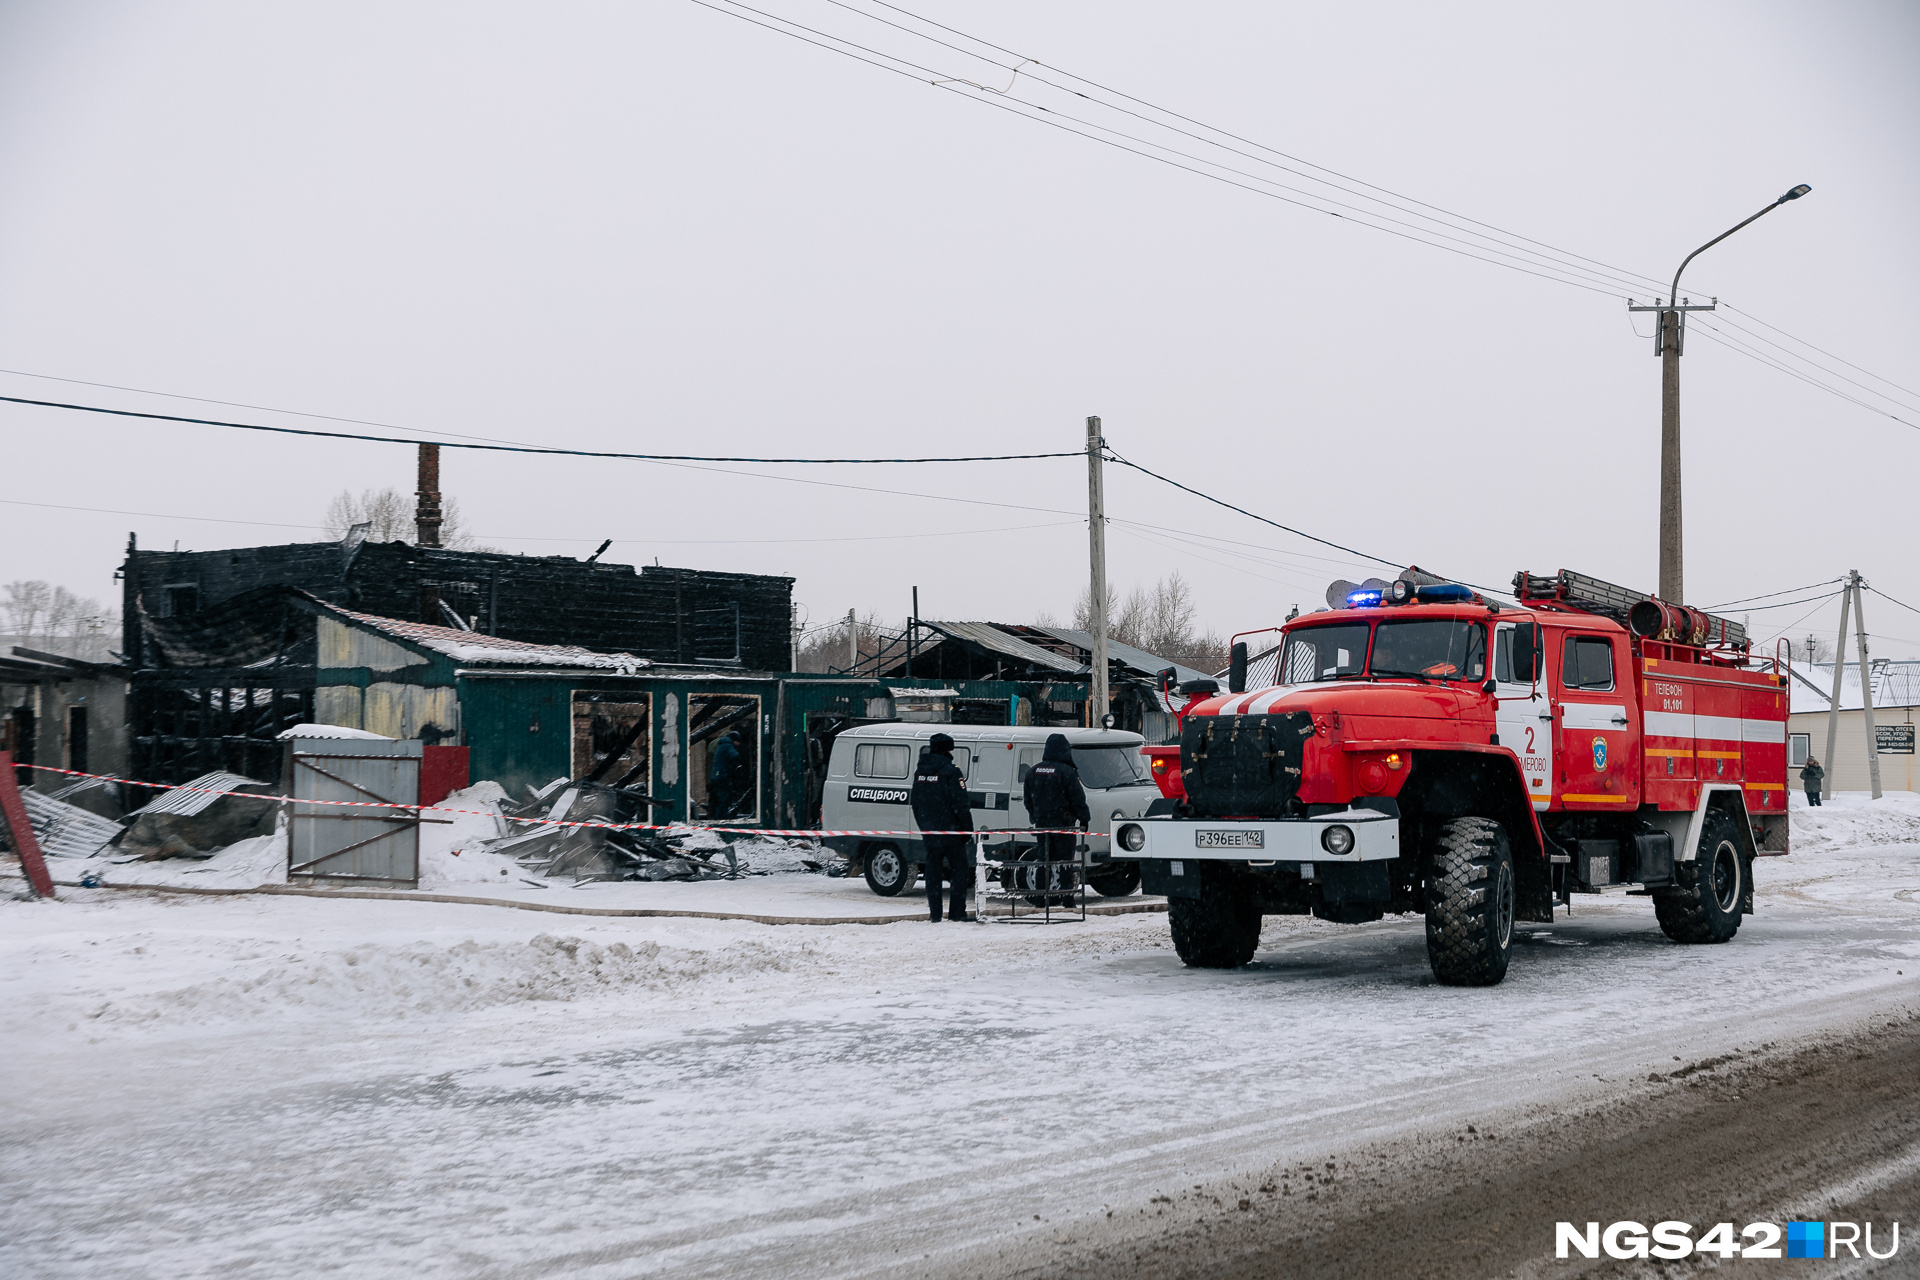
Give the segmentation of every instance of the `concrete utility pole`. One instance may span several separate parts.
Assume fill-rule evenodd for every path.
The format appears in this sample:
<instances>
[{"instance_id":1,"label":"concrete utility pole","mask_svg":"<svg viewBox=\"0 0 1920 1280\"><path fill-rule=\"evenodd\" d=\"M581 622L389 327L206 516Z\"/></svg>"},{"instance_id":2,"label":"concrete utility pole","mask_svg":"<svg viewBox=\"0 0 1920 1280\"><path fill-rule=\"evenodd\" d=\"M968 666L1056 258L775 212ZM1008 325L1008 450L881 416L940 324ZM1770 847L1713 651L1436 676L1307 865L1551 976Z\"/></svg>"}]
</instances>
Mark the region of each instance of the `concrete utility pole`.
<instances>
[{"instance_id":1,"label":"concrete utility pole","mask_svg":"<svg viewBox=\"0 0 1920 1280\"><path fill-rule=\"evenodd\" d=\"M1765 208L1688 254L1676 272L1667 303L1640 307L1629 300L1629 310L1657 312L1655 353L1662 358L1662 421L1660 511L1659 598L1673 604L1684 604L1682 537L1682 508L1679 369L1684 333L1684 312L1695 310L1713 310L1718 300L1706 305L1683 304L1676 290L1681 274L1694 257L1788 201L1797 200L1811 189L1804 183L1793 188Z\"/></svg>"},{"instance_id":2,"label":"concrete utility pole","mask_svg":"<svg viewBox=\"0 0 1920 1280\"><path fill-rule=\"evenodd\" d=\"M1866 746L1872 796L1876 800L1883 798L1878 756L1868 647L1862 613L1863 585L1856 570L1851 575L1853 591L1853 613L1861 676Z\"/></svg>"},{"instance_id":3,"label":"concrete utility pole","mask_svg":"<svg viewBox=\"0 0 1920 1280\"><path fill-rule=\"evenodd\" d=\"M1109 710L1108 629L1107 577L1104 531L1103 459L1104 441L1099 417L1090 415L1087 419L1086 449L1088 458L1090 560L1090 598L1092 645L1089 708L1089 727L1102 728Z\"/></svg>"},{"instance_id":4,"label":"concrete utility pole","mask_svg":"<svg viewBox=\"0 0 1920 1280\"><path fill-rule=\"evenodd\" d=\"M1833 793L1834 757L1837 747L1838 720L1843 678L1845 642L1847 635L1848 610L1850 606L1854 579L1858 576L1856 571L1851 573L1843 590L1839 629L1834 652L1834 668L1825 756L1823 760L1825 771L1822 789L1822 800L1830 800Z\"/></svg>"},{"instance_id":5,"label":"concrete utility pole","mask_svg":"<svg viewBox=\"0 0 1920 1280\"><path fill-rule=\"evenodd\" d=\"M850 607L847 618L848 663L846 669L848 673L852 673L858 665L858 637L855 610Z\"/></svg>"}]
</instances>

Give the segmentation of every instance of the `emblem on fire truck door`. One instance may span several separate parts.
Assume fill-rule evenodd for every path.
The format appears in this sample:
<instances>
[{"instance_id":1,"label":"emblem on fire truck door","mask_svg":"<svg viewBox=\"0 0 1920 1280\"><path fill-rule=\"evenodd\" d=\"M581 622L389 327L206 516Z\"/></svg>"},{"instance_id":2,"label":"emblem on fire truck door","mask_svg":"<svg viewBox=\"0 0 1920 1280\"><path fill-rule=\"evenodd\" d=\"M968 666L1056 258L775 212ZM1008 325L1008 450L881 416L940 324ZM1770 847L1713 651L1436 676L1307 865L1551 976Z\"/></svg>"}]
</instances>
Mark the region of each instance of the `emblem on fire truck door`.
<instances>
[{"instance_id":1,"label":"emblem on fire truck door","mask_svg":"<svg viewBox=\"0 0 1920 1280\"><path fill-rule=\"evenodd\" d=\"M1607 743L1604 738L1596 737L1592 743L1592 751L1594 768L1596 772L1604 772L1607 767Z\"/></svg>"}]
</instances>

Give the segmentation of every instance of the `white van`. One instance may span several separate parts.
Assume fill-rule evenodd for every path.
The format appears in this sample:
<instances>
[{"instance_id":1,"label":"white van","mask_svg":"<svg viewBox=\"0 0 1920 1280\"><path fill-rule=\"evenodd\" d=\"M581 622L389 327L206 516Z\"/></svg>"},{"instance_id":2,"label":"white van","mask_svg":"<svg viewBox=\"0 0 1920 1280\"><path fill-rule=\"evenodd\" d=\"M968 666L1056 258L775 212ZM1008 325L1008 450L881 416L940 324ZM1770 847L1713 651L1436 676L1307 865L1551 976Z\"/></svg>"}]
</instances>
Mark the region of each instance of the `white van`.
<instances>
[{"instance_id":1,"label":"white van","mask_svg":"<svg viewBox=\"0 0 1920 1280\"><path fill-rule=\"evenodd\" d=\"M822 830L915 831L910 796L914 766L934 733L946 733L955 740L953 759L966 780L975 829L987 831L1030 827L1022 796L1026 773L1041 760L1046 739L1055 732L1067 736L1086 791L1091 823L1081 860L1088 865L1087 883L1105 897L1132 894L1139 884L1138 862L1109 860L1108 834L1117 820L1144 816L1160 795L1141 750L1145 740L1136 733L1080 728L966 726L915 722L862 725L840 733L833 742L822 801ZM823 842L849 858L849 871L861 870L874 893L892 897L913 888L924 860L920 836L829 836ZM1006 853L1015 836L988 839L989 852ZM1032 847L1031 836L1018 839L1016 847Z\"/></svg>"}]
</instances>

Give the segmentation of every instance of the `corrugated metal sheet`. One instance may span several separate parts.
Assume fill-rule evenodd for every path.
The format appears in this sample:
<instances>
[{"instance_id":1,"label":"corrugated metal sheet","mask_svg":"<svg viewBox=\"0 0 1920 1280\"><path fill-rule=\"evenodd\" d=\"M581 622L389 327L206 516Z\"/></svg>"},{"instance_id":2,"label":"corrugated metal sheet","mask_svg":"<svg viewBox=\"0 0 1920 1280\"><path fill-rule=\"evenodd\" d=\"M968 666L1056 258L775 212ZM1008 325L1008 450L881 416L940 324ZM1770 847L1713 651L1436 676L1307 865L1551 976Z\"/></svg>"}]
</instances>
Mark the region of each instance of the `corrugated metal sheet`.
<instances>
[{"instance_id":1,"label":"corrugated metal sheet","mask_svg":"<svg viewBox=\"0 0 1920 1280\"><path fill-rule=\"evenodd\" d=\"M268 790L272 785L237 774L222 772L212 772L200 776L179 787L168 789L148 804L127 816L132 817L144 814L173 814L191 816L202 812L220 798L221 791Z\"/></svg>"},{"instance_id":2,"label":"corrugated metal sheet","mask_svg":"<svg viewBox=\"0 0 1920 1280\"><path fill-rule=\"evenodd\" d=\"M575 646L533 644L480 633L359 613L329 605L322 606L331 614L398 639L404 640L467 665L518 665L571 667L631 672L651 666L647 659L624 653L605 653ZM354 662L333 663L323 661L322 665L362 665Z\"/></svg>"},{"instance_id":3,"label":"corrugated metal sheet","mask_svg":"<svg viewBox=\"0 0 1920 1280\"><path fill-rule=\"evenodd\" d=\"M1017 638L990 622L948 621L922 621L922 625L939 633L1001 654L1022 663L1075 675L1085 674L1089 668L1083 663L1077 663L1045 648Z\"/></svg>"},{"instance_id":4,"label":"corrugated metal sheet","mask_svg":"<svg viewBox=\"0 0 1920 1280\"><path fill-rule=\"evenodd\" d=\"M1110 660L1119 662L1131 670L1143 676L1154 677L1171 665L1178 673L1175 683L1182 683L1194 679L1208 678L1207 673L1181 665L1142 649L1109 639L1108 646ZM1034 627L1090 654L1092 646L1091 632L1051 627Z\"/></svg>"},{"instance_id":5,"label":"corrugated metal sheet","mask_svg":"<svg viewBox=\"0 0 1920 1280\"><path fill-rule=\"evenodd\" d=\"M90 857L123 829L117 823L70 804L52 798L29 788L20 792L36 839L45 855L55 857Z\"/></svg>"}]
</instances>

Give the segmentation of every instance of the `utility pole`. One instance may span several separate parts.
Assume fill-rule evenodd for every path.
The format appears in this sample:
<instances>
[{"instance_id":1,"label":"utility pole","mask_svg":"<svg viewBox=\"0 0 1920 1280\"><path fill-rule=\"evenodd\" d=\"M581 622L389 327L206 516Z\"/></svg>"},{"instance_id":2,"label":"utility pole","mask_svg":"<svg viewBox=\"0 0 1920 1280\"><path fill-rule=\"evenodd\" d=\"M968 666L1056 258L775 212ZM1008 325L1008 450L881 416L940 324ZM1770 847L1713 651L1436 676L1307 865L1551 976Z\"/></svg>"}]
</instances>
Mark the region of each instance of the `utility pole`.
<instances>
[{"instance_id":1,"label":"utility pole","mask_svg":"<svg viewBox=\"0 0 1920 1280\"><path fill-rule=\"evenodd\" d=\"M1092 644L1089 707L1089 727L1102 728L1109 710L1108 669L1108 612L1103 481L1104 440L1101 434L1101 418L1091 415L1087 420L1086 449L1088 460L1090 561L1090 599Z\"/></svg>"},{"instance_id":2,"label":"utility pole","mask_svg":"<svg viewBox=\"0 0 1920 1280\"><path fill-rule=\"evenodd\" d=\"M1682 510L1679 365L1684 335L1684 313L1695 310L1714 310L1718 299L1704 306L1681 300L1677 292L1678 281L1691 259L1786 202L1799 199L1810 191L1810 187L1801 183L1758 212L1687 255L1674 276L1668 300L1663 304L1656 298L1651 306L1639 306L1629 300L1629 311L1651 311L1657 313L1654 353L1662 359L1662 422L1660 512L1659 597L1670 604L1684 604L1682 537Z\"/></svg>"},{"instance_id":3,"label":"utility pole","mask_svg":"<svg viewBox=\"0 0 1920 1280\"><path fill-rule=\"evenodd\" d=\"M847 617L848 662L846 670L850 674L854 672L858 664L858 637L855 610L850 608Z\"/></svg>"},{"instance_id":4,"label":"utility pole","mask_svg":"<svg viewBox=\"0 0 1920 1280\"><path fill-rule=\"evenodd\" d=\"M417 446L416 543L421 548L438 548L441 544L441 531L443 520L439 474L439 445L422 443ZM437 626L446 626L447 619L443 616L442 598L437 587L423 584L419 590L419 607L422 622Z\"/></svg>"},{"instance_id":5,"label":"utility pole","mask_svg":"<svg viewBox=\"0 0 1920 1280\"><path fill-rule=\"evenodd\" d=\"M920 615L918 601L918 588L916 584L912 588L912 609L908 627L907 640L907 659L906 674L910 680L914 674L913 668Z\"/></svg>"},{"instance_id":6,"label":"utility pole","mask_svg":"<svg viewBox=\"0 0 1920 1280\"><path fill-rule=\"evenodd\" d=\"M1863 585L1857 570L1852 572L1853 602L1854 621L1861 676L1865 734L1872 796L1876 800L1883 798L1878 756L1868 648L1862 613Z\"/></svg>"},{"instance_id":7,"label":"utility pole","mask_svg":"<svg viewBox=\"0 0 1920 1280\"><path fill-rule=\"evenodd\" d=\"M1838 720L1841 696L1848 614L1857 571L1850 574L1842 594L1839 630L1834 651L1834 665L1824 766L1826 770L1822 788L1822 800L1830 800L1833 794L1834 758L1837 747Z\"/></svg>"}]
</instances>

